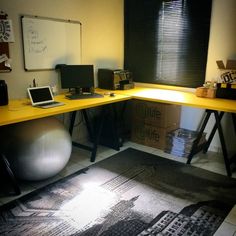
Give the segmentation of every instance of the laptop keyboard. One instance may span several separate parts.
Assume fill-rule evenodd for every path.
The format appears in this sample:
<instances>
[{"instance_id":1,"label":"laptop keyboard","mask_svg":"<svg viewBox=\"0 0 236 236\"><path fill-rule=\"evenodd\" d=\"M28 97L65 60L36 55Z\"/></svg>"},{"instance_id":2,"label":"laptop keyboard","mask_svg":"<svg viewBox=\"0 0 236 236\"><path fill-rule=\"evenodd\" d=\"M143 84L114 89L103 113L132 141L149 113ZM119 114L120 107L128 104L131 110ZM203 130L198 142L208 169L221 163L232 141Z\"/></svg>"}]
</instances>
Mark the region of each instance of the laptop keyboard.
<instances>
[{"instance_id":1,"label":"laptop keyboard","mask_svg":"<svg viewBox=\"0 0 236 236\"><path fill-rule=\"evenodd\" d=\"M64 105L64 103L55 101L46 103L42 104L37 106L43 108L48 108L53 107L60 106Z\"/></svg>"},{"instance_id":2,"label":"laptop keyboard","mask_svg":"<svg viewBox=\"0 0 236 236\"><path fill-rule=\"evenodd\" d=\"M55 101L53 102L49 102L42 105L44 106L47 105L45 106L55 104L60 103Z\"/></svg>"}]
</instances>

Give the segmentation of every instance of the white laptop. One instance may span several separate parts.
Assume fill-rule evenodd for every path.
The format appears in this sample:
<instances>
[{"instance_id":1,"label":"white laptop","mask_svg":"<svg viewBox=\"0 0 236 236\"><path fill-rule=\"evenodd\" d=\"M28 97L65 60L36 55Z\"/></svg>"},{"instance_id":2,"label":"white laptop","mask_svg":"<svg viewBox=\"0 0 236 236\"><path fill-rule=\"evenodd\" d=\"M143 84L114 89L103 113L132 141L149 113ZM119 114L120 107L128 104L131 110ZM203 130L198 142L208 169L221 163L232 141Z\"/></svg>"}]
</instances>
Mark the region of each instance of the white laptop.
<instances>
[{"instance_id":1,"label":"white laptop","mask_svg":"<svg viewBox=\"0 0 236 236\"><path fill-rule=\"evenodd\" d=\"M42 108L49 108L53 107L60 106L64 105L64 103L55 101L51 90L50 86L45 86L41 87L33 87L27 88L28 93L31 101L32 106L34 106Z\"/></svg>"}]
</instances>

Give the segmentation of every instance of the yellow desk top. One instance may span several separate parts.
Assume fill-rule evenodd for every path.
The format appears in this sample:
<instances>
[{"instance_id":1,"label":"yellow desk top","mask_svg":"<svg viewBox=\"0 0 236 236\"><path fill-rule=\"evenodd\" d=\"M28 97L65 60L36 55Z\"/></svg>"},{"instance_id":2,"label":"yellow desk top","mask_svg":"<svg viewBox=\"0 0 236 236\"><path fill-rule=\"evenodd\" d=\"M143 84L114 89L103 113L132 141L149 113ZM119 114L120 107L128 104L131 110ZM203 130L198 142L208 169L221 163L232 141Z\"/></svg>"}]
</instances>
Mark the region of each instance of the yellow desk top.
<instances>
[{"instance_id":1,"label":"yellow desk top","mask_svg":"<svg viewBox=\"0 0 236 236\"><path fill-rule=\"evenodd\" d=\"M128 100L132 98L128 95L121 95L117 94L115 97L111 97L105 94L103 98L94 98L74 100L70 100L66 99L64 95L55 96L55 100L61 102L65 103L65 105L52 108L44 109L31 106L29 99L10 100L8 105L4 106L0 106L0 126L6 125L34 119L50 116L56 115L77 110L85 109L113 103Z\"/></svg>"},{"instance_id":2,"label":"yellow desk top","mask_svg":"<svg viewBox=\"0 0 236 236\"><path fill-rule=\"evenodd\" d=\"M111 97L105 94L104 98L94 98L75 100L70 100L66 99L64 95L59 95L55 97L56 101L64 102L66 104L64 106L56 107L48 109L44 109L32 107L27 99L15 100L11 100L7 106L0 106L0 126L44 117L48 116L57 115L63 113L104 105L127 100L132 99L136 99L172 104L195 107L197 108L217 110L220 111L236 113L236 100L223 99L217 98L203 98L197 97L194 93L190 92L185 92L173 90L151 88L139 87L135 87L134 89L126 90L119 90L111 91L109 92L114 92L117 96ZM98 89L95 91L103 94L108 91L105 90Z\"/></svg>"},{"instance_id":3,"label":"yellow desk top","mask_svg":"<svg viewBox=\"0 0 236 236\"><path fill-rule=\"evenodd\" d=\"M161 89L152 88L138 87L133 88L135 89L125 90L120 90L112 91L116 94L119 94L132 96L133 99L137 99L164 103L181 105L185 106L189 106L198 108L215 110L227 112L236 113L236 100L223 99L219 98L204 98L198 97L192 92L186 92L173 90Z\"/></svg>"}]
</instances>

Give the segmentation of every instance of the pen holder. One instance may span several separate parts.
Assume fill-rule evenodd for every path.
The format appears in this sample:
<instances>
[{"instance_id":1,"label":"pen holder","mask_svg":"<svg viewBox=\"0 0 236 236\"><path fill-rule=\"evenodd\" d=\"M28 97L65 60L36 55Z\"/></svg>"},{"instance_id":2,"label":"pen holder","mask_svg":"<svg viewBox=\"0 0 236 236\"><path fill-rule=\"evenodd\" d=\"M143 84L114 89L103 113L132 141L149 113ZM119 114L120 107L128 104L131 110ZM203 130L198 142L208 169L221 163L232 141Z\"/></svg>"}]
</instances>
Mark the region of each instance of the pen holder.
<instances>
[{"instance_id":1,"label":"pen holder","mask_svg":"<svg viewBox=\"0 0 236 236\"><path fill-rule=\"evenodd\" d=\"M216 96L216 89L214 88L198 87L197 89L196 87L196 93L195 91L196 96L200 97L209 98L215 98Z\"/></svg>"}]
</instances>

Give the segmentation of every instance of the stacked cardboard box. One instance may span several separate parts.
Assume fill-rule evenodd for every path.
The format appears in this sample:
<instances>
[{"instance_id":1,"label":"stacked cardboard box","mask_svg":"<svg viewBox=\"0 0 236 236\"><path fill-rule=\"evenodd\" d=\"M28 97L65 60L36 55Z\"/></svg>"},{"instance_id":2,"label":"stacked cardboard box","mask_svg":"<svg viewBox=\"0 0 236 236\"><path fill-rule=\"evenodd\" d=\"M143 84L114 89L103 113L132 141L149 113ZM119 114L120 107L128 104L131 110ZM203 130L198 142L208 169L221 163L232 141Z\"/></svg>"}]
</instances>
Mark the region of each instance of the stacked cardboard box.
<instances>
[{"instance_id":1,"label":"stacked cardboard box","mask_svg":"<svg viewBox=\"0 0 236 236\"><path fill-rule=\"evenodd\" d=\"M197 137L198 133L199 132L195 131L190 130L181 128L174 131L168 133L166 137L166 143L165 152L166 152L179 157L186 157L190 154L193 144ZM199 142L199 144L201 144L206 141L206 133L203 133L203 134Z\"/></svg>"},{"instance_id":2,"label":"stacked cardboard box","mask_svg":"<svg viewBox=\"0 0 236 236\"><path fill-rule=\"evenodd\" d=\"M166 138L167 133L178 128L179 128L181 107L177 105L173 105L153 102L146 101L134 100L132 104L132 121L131 140L134 142L164 150L165 146Z\"/></svg>"},{"instance_id":3,"label":"stacked cardboard box","mask_svg":"<svg viewBox=\"0 0 236 236\"><path fill-rule=\"evenodd\" d=\"M216 60L217 65L221 72L220 78L222 80L217 82L225 83L229 83L231 84L234 83L235 85L236 81L236 60L227 60L226 64L226 66L222 60L218 60L217 62Z\"/></svg>"}]
</instances>

